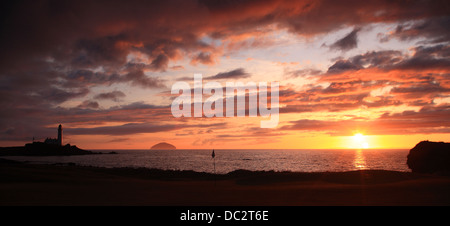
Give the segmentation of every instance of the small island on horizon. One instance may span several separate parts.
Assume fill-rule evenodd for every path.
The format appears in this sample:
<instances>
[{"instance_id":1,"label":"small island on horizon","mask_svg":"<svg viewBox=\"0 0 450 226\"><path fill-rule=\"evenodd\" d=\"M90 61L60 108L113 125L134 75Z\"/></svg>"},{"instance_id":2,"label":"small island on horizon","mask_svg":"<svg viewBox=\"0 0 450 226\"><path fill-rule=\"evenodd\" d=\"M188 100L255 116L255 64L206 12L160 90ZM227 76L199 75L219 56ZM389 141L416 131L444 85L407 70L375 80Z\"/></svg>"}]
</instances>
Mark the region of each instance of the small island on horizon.
<instances>
[{"instance_id":1,"label":"small island on horizon","mask_svg":"<svg viewBox=\"0 0 450 226\"><path fill-rule=\"evenodd\" d=\"M173 145L165 142L161 142L159 143L154 145L149 149L154 150L174 150L177 148Z\"/></svg>"}]
</instances>

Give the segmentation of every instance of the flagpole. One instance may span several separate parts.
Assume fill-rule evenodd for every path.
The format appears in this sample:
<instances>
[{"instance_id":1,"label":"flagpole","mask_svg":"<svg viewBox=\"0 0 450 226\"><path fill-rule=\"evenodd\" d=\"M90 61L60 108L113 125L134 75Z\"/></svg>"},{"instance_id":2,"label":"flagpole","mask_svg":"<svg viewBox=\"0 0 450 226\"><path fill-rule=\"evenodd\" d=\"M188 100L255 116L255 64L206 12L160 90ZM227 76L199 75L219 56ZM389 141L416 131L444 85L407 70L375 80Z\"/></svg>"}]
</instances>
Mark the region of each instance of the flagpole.
<instances>
[{"instance_id":1,"label":"flagpole","mask_svg":"<svg viewBox=\"0 0 450 226\"><path fill-rule=\"evenodd\" d=\"M216 186L216 176L215 161L215 153L213 148L212 156L213 160L214 172L214 186Z\"/></svg>"}]
</instances>

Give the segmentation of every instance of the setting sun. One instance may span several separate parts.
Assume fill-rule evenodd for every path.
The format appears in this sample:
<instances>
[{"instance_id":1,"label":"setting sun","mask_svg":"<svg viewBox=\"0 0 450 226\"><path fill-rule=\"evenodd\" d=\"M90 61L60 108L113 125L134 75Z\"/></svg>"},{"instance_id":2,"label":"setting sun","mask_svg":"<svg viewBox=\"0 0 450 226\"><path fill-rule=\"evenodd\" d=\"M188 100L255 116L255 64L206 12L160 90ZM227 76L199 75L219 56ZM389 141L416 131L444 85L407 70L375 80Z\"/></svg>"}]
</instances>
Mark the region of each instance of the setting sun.
<instances>
[{"instance_id":1,"label":"setting sun","mask_svg":"<svg viewBox=\"0 0 450 226\"><path fill-rule=\"evenodd\" d=\"M359 133L358 133L353 136L353 143L352 147L356 148L360 148L365 149L369 148L369 144L366 139L366 138L363 134Z\"/></svg>"}]
</instances>

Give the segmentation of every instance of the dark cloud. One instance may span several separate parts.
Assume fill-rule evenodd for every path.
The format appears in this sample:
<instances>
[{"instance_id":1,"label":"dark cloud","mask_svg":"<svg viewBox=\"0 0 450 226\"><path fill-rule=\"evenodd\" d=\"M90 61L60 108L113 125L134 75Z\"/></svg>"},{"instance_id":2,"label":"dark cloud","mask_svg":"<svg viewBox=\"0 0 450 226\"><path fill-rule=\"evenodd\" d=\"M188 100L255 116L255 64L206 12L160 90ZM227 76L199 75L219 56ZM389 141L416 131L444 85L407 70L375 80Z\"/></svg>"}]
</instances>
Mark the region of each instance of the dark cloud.
<instances>
[{"instance_id":1,"label":"dark cloud","mask_svg":"<svg viewBox=\"0 0 450 226\"><path fill-rule=\"evenodd\" d=\"M445 87L441 84L432 78L432 81L417 82L413 82L405 83L399 86L393 88L390 92L391 94L396 96L397 99L401 99L411 104L412 106L416 105L432 105L434 98L449 96L450 94L450 87Z\"/></svg>"},{"instance_id":2,"label":"dark cloud","mask_svg":"<svg viewBox=\"0 0 450 226\"><path fill-rule=\"evenodd\" d=\"M117 43L126 38L119 36L108 36L95 39L82 39L77 41L72 49L74 50L74 53L71 53L72 60L71 64L76 66L85 67L95 67L98 65L121 65L126 63L126 56L128 52L125 48L121 48Z\"/></svg>"},{"instance_id":3,"label":"dark cloud","mask_svg":"<svg viewBox=\"0 0 450 226\"><path fill-rule=\"evenodd\" d=\"M98 85L110 85L114 83L119 82L116 78L119 76L115 74L109 74L102 72L94 72L93 70L81 69L76 69L66 73L64 76L60 76L60 80L56 83L66 88L81 87L90 87Z\"/></svg>"},{"instance_id":4,"label":"dark cloud","mask_svg":"<svg viewBox=\"0 0 450 226\"><path fill-rule=\"evenodd\" d=\"M290 71L286 72L286 76L292 78L303 77L314 76L319 75L323 73L321 70L313 69L302 69L298 70Z\"/></svg>"},{"instance_id":5,"label":"dark cloud","mask_svg":"<svg viewBox=\"0 0 450 226\"><path fill-rule=\"evenodd\" d=\"M167 68L169 60L169 58L168 56L164 54L160 54L151 62L150 67L151 68L154 70L163 71Z\"/></svg>"},{"instance_id":6,"label":"dark cloud","mask_svg":"<svg viewBox=\"0 0 450 226\"><path fill-rule=\"evenodd\" d=\"M85 101L79 105L78 104L78 108L88 108L95 109L99 108L99 106L98 102L94 101L91 101L87 100Z\"/></svg>"},{"instance_id":7,"label":"dark cloud","mask_svg":"<svg viewBox=\"0 0 450 226\"><path fill-rule=\"evenodd\" d=\"M333 65L329 67L327 73L341 73L347 71L358 70L363 68L362 66L350 60L338 60L338 61L333 64Z\"/></svg>"},{"instance_id":8,"label":"dark cloud","mask_svg":"<svg viewBox=\"0 0 450 226\"><path fill-rule=\"evenodd\" d=\"M213 55L210 53L205 52L201 52L198 54L193 58L192 57L191 64L195 65L199 63L206 64L214 64L215 62Z\"/></svg>"},{"instance_id":9,"label":"dark cloud","mask_svg":"<svg viewBox=\"0 0 450 226\"><path fill-rule=\"evenodd\" d=\"M229 79L238 79L247 78L251 76L250 74L246 72L243 68L238 68L233 70L225 72L222 72L212 76L206 77L203 79L208 80L212 80Z\"/></svg>"},{"instance_id":10,"label":"dark cloud","mask_svg":"<svg viewBox=\"0 0 450 226\"><path fill-rule=\"evenodd\" d=\"M122 98L126 96L123 92L119 91L114 91L110 92L97 94L98 95L94 96L94 99L105 100L112 100L116 102L117 102Z\"/></svg>"},{"instance_id":11,"label":"dark cloud","mask_svg":"<svg viewBox=\"0 0 450 226\"><path fill-rule=\"evenodd\" d=\"M373 51L351 57L348 59L343 59L336 61L333 65L329 67L327 73L341 73L347 71L364 69L365 68L373 68L373 67L382 69L387 68L385 69L391 68L395 65L402 62L405 58L400 51L386 50L388 51Z\"/></svg>"},{"instance_id":12,"label":"dark cloud","mask_svg":"<svg viewBox=\"0 0 450 226\"><path fill-rule=\"evenodd\" d=\"M66 90L54 87L50 87L48 88L39 90L35 93L32 94L36 95L36 97L40 98L40 101L46 101L52 103L61 103L67 100L75 98L82 97L88 94L89 90L85 88L83 88L72 90Z\"/></svg>"},{"instance_id":13,"label":"dark cloud","mask_svg":"<svg viewBox=\"0 0 450 226\"><path fill-rule=\"evenodd\" d=\"M450 56L450 47L449 45L445 45L441 44L440 45L426 46L418 46L414 48L415 52L414 57L425 57L444 58L449 58Z\"/></svg>"},{"instance_id":14,"label":"dark cloud","mask_svg":"<svg viewBox=\"0 0 450 226\"><path fill-rule=\"evenodd\" d=\"M146 76L142 70L136 70L130 72L123 76L116 77L116 80L122 82L130 82L130 84L135 86L139 86L143 88L160 88L165 87L161 80L157 78Z\"/></svg>"},{"instance_id":15,"label":"dark cloud","mask_svg":"<svg viewBox=\"0 0 450 226\"><path fill-rule=\"evenodd\" d=\"M91 87L101 85L111 85L115 83L127 83L133 86L136 86L144 88L161 88L165 87L162 80L160 78L147 76L141 68L137 67L133 67L129 66L129 70L126 74L122 75L115 73L110 74L102 72L94 72L91 70L85 70L85 69L70 71L66 77L61 79L58 83L63 86L67 88L74 87Z\"/></svg>"},{"instance_id":16,"label":"dark cloud","mask_svg":"<svg viewBox=\"0 0 450 226\"><path fill-rule=\"evenodd\" d=\"M351 32L341 39L340 39L331 45L330 46L329 48L333 50L337 50L346 51L353 49L357 47L358 40L357 39L357 33L362 29L358 28L356 28L351 31Z\"/></svg>"},{"instance_id":17,"label":"dark cloud","mask_svg":"<svg viewBox=\"0 0 450 226\"><path fill-rule=\"evenodd\" d=\"M404 55L399 51L392 50L378 51L373 51L351 57L347 59L341 59L337 61L331 66L328 69L327 73L332 74L337 74L349 71L355 71L363 69L369 69L374 68L386 71L397 70L430 70L443 69L447 70L450 69L450 46L441 44L440 45L428 46L418 46L413 48L415 54L411 56Z\"/></svg>"},{"instance_id":18,"label":"dark cloud","mask_svg":"<svg viewBox=\"0 0 450 226\"><path fill-rule=\"evenodd\" d=\"M390 50L384 50L382 51L371 51L364 54L357 55L350 58L350 61L356 65L367 68L373 67L382 68L388 68L402 61L405 57L400 51Z\"/></svg>"},{"instance_id":19,"label":"dark cloud","mask_svg":"<svg viewBox=\"0 0 450 226\"><path fill-rule=\"evenodd\" d=\"M419 46L414 48L415 52L413 56L402 61L397 64L393 65L392 69L413 70L436 70L443 69L447 70L450 69L450 46L446 45L436 45L432 46Z\"/></svg>"},{"instance_id":20,"label":"dark cloud","mask_svg":"<svg viewBox=\"0 0 450 226\"><path fill-rule=\"evenodd\" d=\"M430 44L435 43L450 42L450 32L448 26L450 23L450 16L446 15L446 16L428 18L412 22L408 22L400 24L396 27L395 32L389 34L381 35L381 41L384 42L389 40L393 38L397 38L401 40L418 40L422 39L421 43L426 43ZM446 6L448 11L448 2Z\"/></svg>"}]
</instances>

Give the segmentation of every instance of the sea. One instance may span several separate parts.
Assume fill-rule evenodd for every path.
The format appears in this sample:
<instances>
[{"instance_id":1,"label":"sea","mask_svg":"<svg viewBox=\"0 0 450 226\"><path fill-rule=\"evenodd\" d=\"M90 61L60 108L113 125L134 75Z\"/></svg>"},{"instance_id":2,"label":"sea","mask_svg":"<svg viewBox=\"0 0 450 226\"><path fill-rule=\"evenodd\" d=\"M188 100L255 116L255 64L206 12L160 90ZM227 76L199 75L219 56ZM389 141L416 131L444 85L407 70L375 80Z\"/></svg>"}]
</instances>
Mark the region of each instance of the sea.
<instances>
[{"instance_id":1,"label":"sea","mask_svg":"<svg viewBox=\"0 0 450 226\"><path fill-rule=\"evenodd\" d=\"M105 154L70 156L1 156L8 159L39 164L75 164L79 165L112 168L116 167L147 168L152 168L166 170L189 170L201 172L224 174L240 169L254 171L280 171L303 172L338 172L360 170L386 170L406 172L411 172L406 163L409 150L403 149L382 149L316 150L294 149L267 149L263 150L249 149L240 150L236 149L214 149L215 157L213 158L211 149L178 149L176 150L94 150L92 151L105 153ZM107 154L112 151L118 154Z\"/></svg>"}]
</instances>

